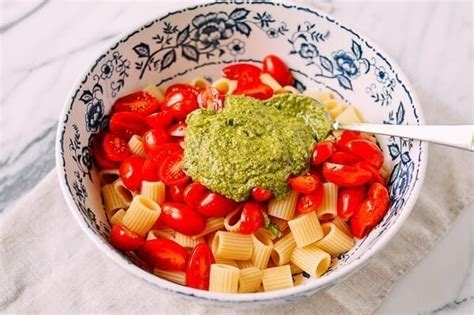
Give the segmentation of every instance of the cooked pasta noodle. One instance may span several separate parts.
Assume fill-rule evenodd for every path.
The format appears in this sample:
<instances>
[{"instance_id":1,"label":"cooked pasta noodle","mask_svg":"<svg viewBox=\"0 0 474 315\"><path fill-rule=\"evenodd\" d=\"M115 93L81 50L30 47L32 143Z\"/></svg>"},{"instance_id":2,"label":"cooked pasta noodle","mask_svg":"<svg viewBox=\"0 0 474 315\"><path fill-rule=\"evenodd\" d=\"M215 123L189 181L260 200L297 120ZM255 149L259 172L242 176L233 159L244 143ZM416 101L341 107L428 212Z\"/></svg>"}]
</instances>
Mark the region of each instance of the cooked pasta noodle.
<instances>
[{"instance_id":1,"label":"cooked pasta noodle","mask_svg":"<svg viewBox=\"0 0 474 315\"><path fill-rule=\"evenodd\" d=\"M312 212L302 215L294 219L289 221L289 227L292 233L297 246L298 247L304 247L317 241L323 237L323 232L316 214L313 210Z\"/></svg>"},{"instance_id":2,"label":"cooked pasta noodle","mask_svg":"<svg viewBox=\"0 0 474 315\"><path fill-rule=\"evenodd\" d=\"M168 271L155 268L153 273L161 278L162 278L178 284L185 285L186 285L186 276L185 272L181 271Z\"/></svg>"},{"instance_id":3,"label":"cooked pasta noodle","mask_svg":"<svg viewBox=\"0 0 474 315\"><path fill-rule=\"evenodd\" d=\"M188 248L193 248L197 245L205 242L204 237L196 238L191 237L178 232L176 232L174 236L174 241L183 247Z\"/></svg>"},{"instance_id":4,"label":"cooked pasta noodle","mask_svg":"<svg viewBox=\"0 0 474 315\"><path fill-rule=\"evenodd\" d=\"M111 226L112 225L122 225L123 220L123 216L124 218L126 212L125 211L124 209L120 209L116 212L114 213L110 219Z\"/></svg>"},{"instance_id":5,"label":"cooked pasta noodle","mask_svg":"<svg viewBox=\"0 0 474 315\"><path fill-rule=\"evenodd\" d=\"M119 179L119 173L118 169L106 169L105 170L101 170L98 174L101 185L104 186L110 184L111 184L118 179Z\"/></svg>"},{"instance_id":6,"label":"cooked pasta noodle","mask_svg":"<svg viewBox=\"0 0 474 315\"><path fill-rule=\"evenodd\" d=\"M174 240L174 238L176 233L173 229L165 227L160 228L158 229L154 229L149 231L147 235L147 240L152 239L161 238L165 239Z\"/></svg>"},{"instance_id":7,"label":"cooked pasta noodle","mask_svg":"<svg viewBox=\"0 0 474 315\"><path fill-rule=\"evenodd\" d=\"M280 89L275 92L277 94L289 93L294 94L298 94L300 93L299 90L292 86L286 85L288 86L284 86Z\"/></svg>"},{"instance_id":8,"label":"cooked pasta noodle","mask_svg":"<svg viewBox=\"0 0 474 315\"><path fill-rule=\"evenodd\" d=\"M296 247L296 243L292 233L288 233L288 234L284 236L280 239L274 244L272 253L271 257L274 263L279 266L289 263L293 251Z\"/></svg>"},{"instance_id":9,"label":"cooked pasta noodle","mask_svg":"<svg viewBox=\"0 0 474 315\"><path fill-rule=\"evenodd\" d=\"M237 268L232 266L220 264L212 264L210 270L210 279L209 290L210 292L233 293L237 293L240 275L240 270Z\"/></svg>"},{"instance_id":10,"label":"cooked pasta noodle","mask_svg":"<svg viewBox=\"0 0 474 315\"><path fill-rule=\"evenodd\" d=\"M144 90L146 92L155 97L159 102L163 102L165 99L164 92L163 94L162 90L153 84L149 84L151 85L146 86Z\"/></svg>"},{"instance_id":11,"label":"cooked pasta noodle","mask_svg":"<svg viewBox=\"0 0 474 315\"><path fill-rule=\"evenodd\" d=\"M319 248L314 244L304 247L300 248L296 248L293 253L291 258L291 262L309 274L315 277L319 277L327 271L331 262L331 258L330 255Z\"/></svg>"},{"instance_id":12,"label":"cooked pasta noodle","mask_svg":"<svg viewBox=\"0 0 474 315\"><path fill-rule=\"evenodd\" d=\"M256 292L259 288L262 282L262 271L259 269L255 267L248 267L250 268L241 269L240 271L239 282L239 293L251 293Z\"/></svg>"},{"instance_id":13,"label":"cooked pasta noodle","mask_svg":"<svg viewBox=\"0 0 474 315\"><path fill-rule=\"evenodd\" d=\"M272 240L265 237L259 237L259 234L256 234L252 236L253 247L253 251L252 255L251 260L254 265L255 266L260 269L264 269L267 267L273 248L273 244Z\"/></svg>"},{"instance_id":14,"label":"cooked pasta noodle","mask_svg":"<svg viewBox=\"0 0 474 315\"><path fill-rule=\"evenodd\" d=\"M350 250L354 246L355 242L353 238L347 235L339 229L332 223L326 223L321 226L325 236L315 244L320 248L332 256L338 256Z\"/></svg>"},{"instance_id":15,"label":"cooked pasta noodle","mask_svg":"<svg viewBox=\"0 0 474 315\"><path fill-rule=\"evenodd\" d=\"M224 219L224 226L227 231L232 232L236 232L240 231L240 227L242 220L242 219L241 215L242 211L241 207L238 207L238 208L227 215Z\"/></svg>"},{"instance_id":16,"label":"cooked pasta noodle","mask_svg":"<svg viewBox=\"0 0 474 315\"><path fill-rule=\"evenodd\" d=\"M251 258L253 251L253 245L251 236L243 234L230 232L218 231L214 237L212 245L212 250L215 255L215 257L239 260L247 260Z\"/></svg>"},{"instance_id":17,"label":"cooked pasta noodle","mask_svg":"<svg viewBox=\"0 0 474 315\"><path fill-rule=\"evenodd\" d=\"M318 219L326 221L333 219L337 216L337 210L338 188L336 184L330 183L323 183L323 197L321 202L316 211L317 213Z\"/></svg>"},{"instance_id":18,"label":"cooked pasta noodle","mask_svg":"<svg viewBox=\"0 0 474 315\"><path fill-rule=\"evenodd\" d=\"M129 206L135 194L127 188L124 184L120 178L113 183L114 187L115 190L118 195L121 196L122 200L127 204L127 208Z\"/></svg>"},{"instance_id":19,"label":"cooked pasta noodle","mask_svg":"<svg viewBox=\"0 0 474 315\"><path fill-rule=\"evenodd\" d=\"M207 221L206 226L203 232L202 232L197 235L193 236L193 238L198 238L202 236L207 235L211 233L221 229L224 228L224 218L219 218L215 217L217 218L208 218Z\"/></svg>"},{"instance_id":20,"label":"cooked pasta noodle","mask_svg":"<svg viewBox=\"0 0 474 315\"><path fill-rule=\"evenodd\" d=\"M277 290L287 288L293 287L293 280L290 267L289 265L282 266L264 269L262 279L263 287L265 292Z\"/></svg>"},{"instance_id":21,"label":"cooked pasta noodle","mask_svg":"<svg viewBox=\"0 0 474 315\"><path fill-rule=\"evenodd\" d=\"M128 143L128 146L130 150L133 154L141 157L146 158L146 155L143 143L141 137L137 135L133 135L130 139Z\"/></svg>"},{"instance_id":22,"label":"cooked pasta noodle","mask_svg":"<svg viewBox=\"0 0 474 315\"><path fill-rule=\"evenodd\" d=\"M268 215L275 217L282 219L289 220L293 218L295 211L298 194L297 192L292 190L285 198L281 199L274 199L269 202L268 207Z\"/></svg>"},{"instance_id":23,"label":"cooked pasta noodle","mask_svg":"<svg viewBox=\"0 0 474 315\"><path fill-rule=\"evenodd\" d=\"M274 217L272 218L271 219L271 223L276 224L279 228L281 232L284 232L288 227L288 221L286 220Z\"/></svg>"},{"instance_id":24,"label":"cooked pasta noodle","mask_svg":"<svg viewBox=\"0 0 474 315\"><path fill-rule=\"evenodd\" d=\"M260 81L264 84L270 87L273 91L275 93L280 90L282 89L282 87L270 74L266 73L262 73L260 76Z\"/></svg>"},{"instance_id":25,"label":"cooked pasta noodle","mask_svg":"<svg viewBox=\"0 0 474 315\"><path fill-rule=\"evenodd\" d=\"M240 269L239 266L236 261L232 259L228 259L215 257L215 260L217 264L220 264L233 266Z\"/></svg>"},{"instance_id":26,"label":"cooked pasta noodle","mask_svg":"<svg viewBox=\"0 0 474 315\"><path fill-rule=\"evenodd\" d=\"M335 120L341 123L360 123L364 122L363 118L354 106L349 106L346 108L339 114L335 117Z\"/></svg>"},{"instance_id":27,"label":"cooked pasta noodle","mask_svg":"<svg viewBox=\"0 0 474 315\"><path fill-rule=\"evenodd\" d=\"M132 201L129 208L126 213L123 219L123 224L129 229L139 235L143 237L151 228L157 220L160 215L161 211L160 206L156 202L149 198L141 195L136 195Z\"/></svg>"},{"instance_id":28,"label":"cooked pasta noodle","mask_svg":"<svg viewBox=\"0 0 474 315\"><path fill-rule=\"evenodd\" d=\"M205 88L209 86L210 86L210 84L208 80L207 80L203 77L197 77L193 79L192 79L190 83L193 87L201 88Z\"/></svg>"},{"instance_id":29,"label":"cooked pasta noodle","mask_svg":"<svg viewBox=\"0 0 474 315\"><path fill-rule=\"evenodd\" d=\"M235 261L239 268L239 269L243 269L251 267L255 267L251 260L241 261L243 260L239 260Z\"/></svg>"},{"instance_id":30,"label":"cooked pasta noodle","mask_svg":"<svg viewBox=\"0 0 474 315\"><path fill-rule=\"evenodd\" d=\"M322 102L325 107L328 111L333 119L334 119L344 111L344 106L342 103L335 99L331 99Z\"/></svg>"},{"instance_id":31,"label":"cooked pasta noodle","mask_svg":"<svg viewBox=\"0 0 474 315\"><path fill-rule=\"evenodd\" d=\"M298 274L293 276L294 286L298 286L302 284L303 284L304 280L304 277L302 273Z\"/></svg>"},{"instance_id":32,"label":"cooked pasta noodle","mask_svg":"<svg viewBox=\"0 0 474 315\"><path fill-rule=\"evenodd\" d=\"M290 262L290 267L292 275L299 274L303 272L303 270L294 264Z\"/></svg>"},{"instance_id":33,"label":"cooked pasta noodle","mask_svg":"<svg viewBox=\"0 0 474 315\"><path fill-rule=\"evenodd\" d=\"M335 217L331 222L335 225L336 225L336 227L347 235L351 237L353 237L349 225L343 220L339 217Z\"/></svg>"},{"instance_id":34,"label":"cooked pasta noodle","mask_svg":"<svg viewBox=\"0 0 474 315\"><path fill-rule=\"evenodd\" d=\"M220 92L223 94L230 95L234 92L237 87L237 81L233 80L230 80L226 78L220 78L212 83L211 86L215 88Z\"/></svg>"},{"instance_id":35,"label":"cooked pasta noodle","mask_svg":"<svg viewBox=\"0 0 474 315\"><path fill-rule=\"evenodd\" d=\"M142 183L140 193L142 195L150 198L156 202L160 205L164 202L165 198L166 190L165 184L160 181L154 182L146 181L142 181Z\"/></svg>"},{"instance_id":36,"label":"cooked pasta noodle","mask_svg":"<svg viewBox=\"0 0 474 315\"><path fill-rule=\"evenodd\" d=\"M117 193L113 184L109 184L102 187L101 191L104 205L106 212L109 216L112 216L115 212L117 210L121 208L127 208L129 204L129 203L125 202L122 197Z\"/></svg>"}]
</instances>

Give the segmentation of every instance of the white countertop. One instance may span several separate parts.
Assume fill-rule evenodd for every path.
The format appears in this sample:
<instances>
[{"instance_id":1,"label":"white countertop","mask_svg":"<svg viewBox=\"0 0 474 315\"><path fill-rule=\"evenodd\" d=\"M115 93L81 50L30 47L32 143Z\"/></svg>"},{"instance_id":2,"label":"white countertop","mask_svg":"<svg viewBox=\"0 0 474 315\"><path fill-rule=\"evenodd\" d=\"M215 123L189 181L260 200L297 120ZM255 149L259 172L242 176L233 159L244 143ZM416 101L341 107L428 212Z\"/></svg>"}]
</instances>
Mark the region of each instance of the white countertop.
<instances>
[{"instance_id":1,"label":"white countertop","mask_svg":"<svg viewBox=\"0 0 474 315\"><path fill-rule=\"evenodd\" d=\"M29 190L54 167L54 142L57 120L69 90L80 75L96 56L120 34L160 14L193 1L142 1L138 3L129 1L106 1L98 3L78 0L57 2L39 1L0 1L0 175L0 212ZM472 35L473 7L472 1L421 1L417 2L399 1L346 2L334 1L319 1L320 5L339 19L359 30L377 43L398 62L412 82L420 97L428 123L473 124L473 99L472 95L473 75ZM461 213L451 229L430 254L398 283L376 313L436 313L473 314L473 223L472 204ZM461 118L444 117L442 121L429 111L429 102L439 102L446 106L465 106L467 115Z\"/></svg>"}]
</instances>

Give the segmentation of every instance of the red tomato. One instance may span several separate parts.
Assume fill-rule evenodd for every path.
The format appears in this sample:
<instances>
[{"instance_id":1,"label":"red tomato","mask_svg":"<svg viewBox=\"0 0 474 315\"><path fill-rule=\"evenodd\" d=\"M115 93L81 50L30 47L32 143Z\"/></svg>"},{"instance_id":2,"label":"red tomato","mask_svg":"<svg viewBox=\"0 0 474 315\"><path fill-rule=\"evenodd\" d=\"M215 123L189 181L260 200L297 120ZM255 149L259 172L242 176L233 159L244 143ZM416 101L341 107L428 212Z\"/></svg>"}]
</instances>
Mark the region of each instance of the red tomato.
<instances>
[{"instance_id":1,"label":"red tomato","mask_svg":"<svg viewBox=\"0 0 474 315\"><path fill-rule=\"evenodd\" d=\"M349 153L341 151L334 153L334 155L330 158L330 162L336 164L352 165L360 160L358 157L350 153Z\"/></svg>"},{"instance_id":2,"label":"red tomato","mask_svg":"<svg viewBox=\"0 0 474 315\"><path fill-rule=\"evenodd\" d=\"M270 190L260 187L256 187L251 190L251 195L256 201L260 201L261 202L269 200L272 196L272 192Z\"/></svg>"},{"instance_id":3,"label":"red tomato","mask_svg":"<svg viewBox=\"0 0 474 315\"><path fill-rule=\"evenodd\" d=\"M119 163L115 161L110 160L106 155L104 151L103 146L104 133L101 132L97 134L93 140L92 145L92 151L94 160L97 165L98 166L102 169L115 169L118 167Z\"/></svg>"},{"instance_id":4,"label":"red tomato","mask_svg":"<svg viewBox=\"0 0 474 315\"><path fill-rule=\"evenodd\" d=\"M215 111L217 111L221 110L224 106L225 95L221 93L215 88L211 87L207 87L207 88L203 90L198 94L197 99L198 104L201 109L207 109Z\"/></svg>"},{"instance_id":5,"label":"red tomato","mask_svg":"<svg viewBox=\"0 0 474 315\"><path fill-rule=\"evenodd\" d=\"M184 121L187 115L191 112L199 108L197 101L196 94L186 91L178 91L173 93L172 93L167 96L165 101L163 110L170 110L175 118L179 121Z\"/></svg>"},{"instance_id":6,"label":"red tomato","mask_svg":"<svg viewBox=\"0 0 474 315\"><path fill-rule=\"evenodd\" d=\"M321 184L321 182L318 176L314 174L308 173L296 177L290 178L288 179L288 183L292 189L300 193L307 194L314 192Z\"/></svg>"},{"instance_id":7,"label":"red tomato","mask_svg":"<svg viewBox=\"0 0 474 315\"><path fill-rule=\"evenodd\" d=\"M267 209L265 205L261 203L254 201L248 201L244 204L241 218L240 233L247 234L253 234L264 225L264 219L263 214Z\"/></svg>"},{"instance_id":8,"label":"red tomato","mask_svg":"<svg viewBox=\"0 0 474 315\"><path fill-rule=\"evenodd\" d=\"M119 137L111 133L107 133L103 140L103 149L107 158L113 161L121 161L131 154L130 150L126 141Z\"/></svg>"},{"instance_id":9,"label":"red tomato","mask_svg":"<svg viewBox=\"0 0 474 315\"><path fill-rule=\"evenodd\" d=\"M345 146L348 150L348 151L362 159L367 161L372 164L375 168L379 169L383 163L383 155L380 149L377 145L370 141L365 139L355 139L347 142Z\"/></svg>"},{"instance_id":10,"label":"red tomato","mask_svg":"<svg viewBox=\"0 0 474 315\"><path fill-rule=\"evenodd\" d=\"M148 154L152 153L156 151L158 147L171 141L171 138L165 130L161 128L157 129L152 129L146 132L143 136L143 143L145 151Z\"/></svg>"},{"instance_id":11,"label":"red tomato","mask_svg":"<svg viewBox=\"0 0 474 315\"><path fill-rule=\"evenodd\" d=\"M148 130L143 118L140 114L135 113L123 112L112 114L109 124L109 128L111 132L115 134L128 141L134 134L141 136L144 132Z\"/></svg>"},{"instance_id":12,"label":"red tomato","mask_svg":"<svg viewBox=\"0 0 474 315\"><path fill-rule=\"evenodd\" d=\"M374 183L370 188L367 194L367 199L362 204L359 210L353 216L351 220L351 230L354 236L358 238L362 238L375 226L380 222L388 210L389 202L389 194L386 187L379 183Z\"/></svg>"},{"instance_id":13,"label":"red tomato","mask_svg":"<svg viewBox=\"0 0 474 315\"><path fill-rule=\"evenodd\" d=\"M217 193L213 192L209 192L196 206L197 211L206 217L223 217L235 210L238 205L238 203Z\"/></svg>"},{"instance_id":14,"label":"red tomato","mask_svg":"<svg viewBox=\"0 0 474 315\"><path fill-rule=\"evenodd\" d=\"M187 126L187 124L183 122L179 122L179 123L172 125L168 130L168 134L173 137L184 137Z\"/></svg>"},{"instance_id":15,"label":"red tomato","mask_svg":"<svg viewBox=\"0 0 474 315\"><path fill-rule=\"evenodd\" d=\"M160 180L159 173L159 166L161 165L161 161L155 161L155 156L153 155L148 155L145 160L142 169L143 180L150 181L158 181Z\"/></svg>"},{"instance_id":16,"label":"red tomato","mask_svg":"<svg viewBox=\"0 0 474 315\"><path fill-rule=\"evenodd\" d=\"M324 188L321 184L315 191L309 194L302 194L298 196L297 204L296 205L296 209L298 213L308 213L312 211L316 211L317 207L318 208L322 201L324 192Z\"/></svg>"},{"instance_id":17,"label":"red tomato","mask_svg":"<svg viewBox=\"0 0 474 315\"><path fill-rule=\"evenodd\" d=\"M181 184L187 182L190 178L183 172L182 167L183 161L183 157L182 153L176 153L169 156L164 159L159 169L159 175L162 182L169 186Z\"/></svg>"},{"instance_id":18,"label":"red tomato","mask_svg":"<svg viewBox=\"0 0 474 315\"><path fill-rule=\"evenodd\" d=\"M172 240L164 239L153 239L145 242L137 251L138 256L141 258L154 268L170 271L184 271L188 254L184 248Z\"/></svg>"},{"instance_id":19,"label":"red tomato","mask_svg":"<svg viewBox=\"0 0 474 315\"><path fill-rule=\"evenodd\" d=\"M144 163L144 159L138 156L133 155L124 159L121 164L119 170L120 177L126 187L133 191L137 191L141 188L141 184L143 179L143 175L142 170Z\"/></svg>"},{"instance_id":20,"label":"red tomato","mask_svg":"<svg viewBox=\"0 0 474 315\"><path fill-rule=\"evenodd\" d=\"M196 95L199 93L198 90L189 84L177 83L178 84L174 84L168 87L165 92L165 97L167 97L172 94L178 92L190 92Z\"/></svg>"},{"instance_id":21,"label":"red tomato","mask_svg":"<svg viewBox=\"0 0 474 315\"><path fill-rule=\"evenodd\" d=\"M235 95L244 95L248 96L253 97L260 100L265 100L271 98L273 95L273 90L268 86L264 84L259 82L259 83L253 86L245 87L238 87L234 92Z\"/></svg>"},{"instance_id":22,"label":"red tomato","mask_svg":"<svg viewBox=\"0 0 474 315\"><path fill-rule=\"evenodd\" d=\"M324 141L317 143L315 147L312 155L312 159L311 161L312 165L317 165L322 163L328 160L334 153L335 149L333 143L329 141Z\"/></svg>"},{"instance_id":23,"label":"red tomato","mask_svg":"<svg viewBox=\"0 0 474 315\"><path fill-rule=\"evenodd\" d=\"M360 137L361 133L357 131L350 131L344 130L341 136L341 137L337 143L337 146L340 148L344 149L344 146L350 141L356 139Z\"/></svg>"},{"instance_id":24,"label":"red tomato","mask_svg":"<svg viewBox=\"0 0 474 315\"><path fill-rule=\"evenodd\" d=\"M167 110L148 115L145 119L146 124L147 123L150 128L158 129L159 128L164 128L164 129L170 126L172 122L173 118L173 115L171 111Z\"/></svg>"},{"instance_id":25,"label":"red tomato","mask_svg":"<svg viewBox=\"0 0 474 315\"><path fill-rule=\"evenodd\" d=\"M209 285L210 269L211 265L215 263L215 259L213 255L211 250L207 244L203 243L196 245L191 254L186 268L186 286L202 290L209 290Z\"/></svg>"},{"instance_id":26,"label":"red tomato","mask_svg":"<svg viewBox=\"0 0 474 315\"><path fill-rule=\"evenodd\" d=\"M142 91L140 92L132 93L117 100L114 105L114 112L132 112L137 113L143 116L146 116L158 110L160 105L156 98L146 92Z\"/></svg>"},{"instance_id":27,"label":"red tomato","mask_svg":"<svg viewBox=\"0 0 474 315\"><path fill-rule=\"evenodd\" d=\"M144 180L152 181L156 181L160 180L159 173L159 169L165 158L171 155L176 154L182 154L183 150L178 143L168 143L161 145L157 146L155 150L152 153L148 154L142 169L143 175Z\"/></svg>"},{"instance_id":28,"label":"red tomato","mask_svg":"<svg viewBox=\"0 0 474 315\"><path fill-rule=\"evenodd\" d=\"M285 63L278 57L274 55L267 55L263 60L263 72L271 75L281 86L293 85L294 80L292 75L289 69Z\"/></svg>"},{"instance_id":29,"label":"red tomato","mask_svg":"<svg viewBox=\"0 0 474 315\"><path fill-rule=\"evenodd\" d=\"M189 185L184 189L183 196L184 202L190 206L193 207L197 206L204 198L208 193L209 191L205 186L198 182L194 182Z\"/></svg>"},{"instance_id":30,"label":"red tomato","mask_svg":"<svg viewBox=\"0 0 474 315\"><path fill-rule=\"evenodd\" d=\"M145 243L145 240L125 227L121 225L114 225L110 236L110 240L112 245L117 248L124 251L132 251L136 249Z\"/></svg>"},{"instance_id":31,"label":"red tomato","mask_svg":"<svg viewBox=\"0 0 474 315\"><path fill-rule=\"evenodd\" d=\"M194 211L191 207L187 205L182 203L170 202L164 202L161 208L160 222L173 229L183 234L191 236L196 235L200 233L205 229L206 225L206 221L198 212Z\"/></svg>"},{"instance_id":32,"label":"red tomato","mask_svg":"<svg viewBox=\"0 0 474 315\"><path fill-rule=\"evenodd\" d=\"M365 160L358 162L354 164L354 166L359 168L370 172L372 176L370 183L374 183L377 182L382 184L385 185L385 180L384 178L374 166L369 162Z\"/></svg>"},{"instance_id":33,"label":"red tomato","mask_svg":"<svg viewBox=\"0 0 474 315\"><path fill-rule=\"evenodd\" d=\"M356 213L360 208L362 203L365 199L366 195L366 190L365 186L354 187L348 188L344 187L340 188L338 193L337 210L338 215L341 219L346 220L350 219L354 213Z\"/></svg>"},{"instance_id":34,"label":"red tomato","mask_svg":"<svg viewBox=\"0 0 474 315\"><path fill-rule=\"evenodd\" d=\"M226 67L222 69L223 75L223 76L229 79L234 80L239 79L244 73L247 74L251 75L253 77L258 77L262 73L261 69L256 66L249 64L242 63L240 64L233 64Z\"/></svg>"},{"instance_id":35,"label":"red tomato","mask_svg":"<svg viewBox=\"0 0 474 315\"><path fill-rule=\"evenodd\" d=\"M182 203L184 202L184 198L183 194L186 187L187 187L187 183L177 185L169 186L169 192L171 197L173 201Z\"/></svg>"},{"instance_id":36,"label":"red tomato","mask_svg":"<svg viewBox=\"0 0 474 315\"><path fill-rule=\"evenodd\" d=\"M350 166L325 162L322 169L324 178L329 181L339 186L346 187L350 187L359 186L364 184L368 182L372 178L372 174L368 171L352 166Z\"/></svg>"}]
</instances>

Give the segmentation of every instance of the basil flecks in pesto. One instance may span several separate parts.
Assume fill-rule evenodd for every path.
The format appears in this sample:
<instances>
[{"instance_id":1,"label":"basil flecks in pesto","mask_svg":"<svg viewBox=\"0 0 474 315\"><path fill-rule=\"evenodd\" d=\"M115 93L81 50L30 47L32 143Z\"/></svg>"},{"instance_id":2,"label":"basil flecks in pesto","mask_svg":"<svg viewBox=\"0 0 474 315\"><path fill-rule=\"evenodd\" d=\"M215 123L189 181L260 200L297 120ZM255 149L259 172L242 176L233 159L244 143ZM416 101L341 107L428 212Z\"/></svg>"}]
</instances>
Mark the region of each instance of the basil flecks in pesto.
<instances>
[{"instance_id":1,"label":"basil flecks in pesto","mask_svg":"<svg viewBox=\"0 0 474 315\"><path fill-rule=\"evenodd\" d=\"M284 94L263 102L244 96L228 96L223 110L219 112L198 110L188 115L185 141L184 170L194 181L198 181L210 189L237 201L242 201L248 198L250 190L255 187L261 187L271 190L277 199L285 196L288 191L287 182L288 177L299 174L308 169L310 159L316 140L324 138L331 128L331 120L323 107L311 98Z\"/></svg>"}]
</instances>

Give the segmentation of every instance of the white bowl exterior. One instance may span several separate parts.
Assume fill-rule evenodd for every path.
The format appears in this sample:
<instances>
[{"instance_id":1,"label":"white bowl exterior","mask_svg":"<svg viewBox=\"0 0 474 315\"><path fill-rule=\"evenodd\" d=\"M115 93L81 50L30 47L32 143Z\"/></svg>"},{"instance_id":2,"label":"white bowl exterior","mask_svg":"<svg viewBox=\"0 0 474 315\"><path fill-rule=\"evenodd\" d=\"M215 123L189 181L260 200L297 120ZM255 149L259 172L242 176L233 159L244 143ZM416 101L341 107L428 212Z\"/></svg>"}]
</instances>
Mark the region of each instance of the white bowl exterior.
<instances>
[{"instance_id":1,"label":"white bowl exterior","mask_svg":"<svg viewBox=\"0 0 474 315\"><path fill-rule=\"evenodd\" d=\"M117 251L108 244L107 237L110 228L102 206L98 177L91 161L90 140L106 122L114 100L153 83L163 87L176 82L186 82L200 75L216 80L224 64L239 62L257 62L270 53L279 54L292 69L300 89L312 89L331 90L348 103L355 105L369 122L381 122L393 124L420 124L424 123L421 108L405 77L392 60L361 35L321 12L300 6L276 3L244 3L231 1L228 3L211 3L181 10L152 21L123 38L101 56L73 89L60 120L56 155L60 182L67 203L83 228L99 247L123 267L140 277L161 287L186 296L196 296L212 301L235 302L247 301L273 305L277 302L284 303L306 297L331 286L360 267L392 238L410 213L421 187L427 162L427 146L421 142L404 140L388 137L377 137L386 158L386 165L392 172L390 191L393 201L389 212L379 225L350 252L340 257L340 264L321 279L313 279L298 287L279 291L253 294L217 294L192 289L165 281L136 266L129 257ZM207 37L204 28L214 25L222 28ZM203 48L204 42L218 41L218 48ZM204 53L209 50L215 55L208 58ZM166 43L166 36L172 39Z\"/></svg>"}]
</instances>

